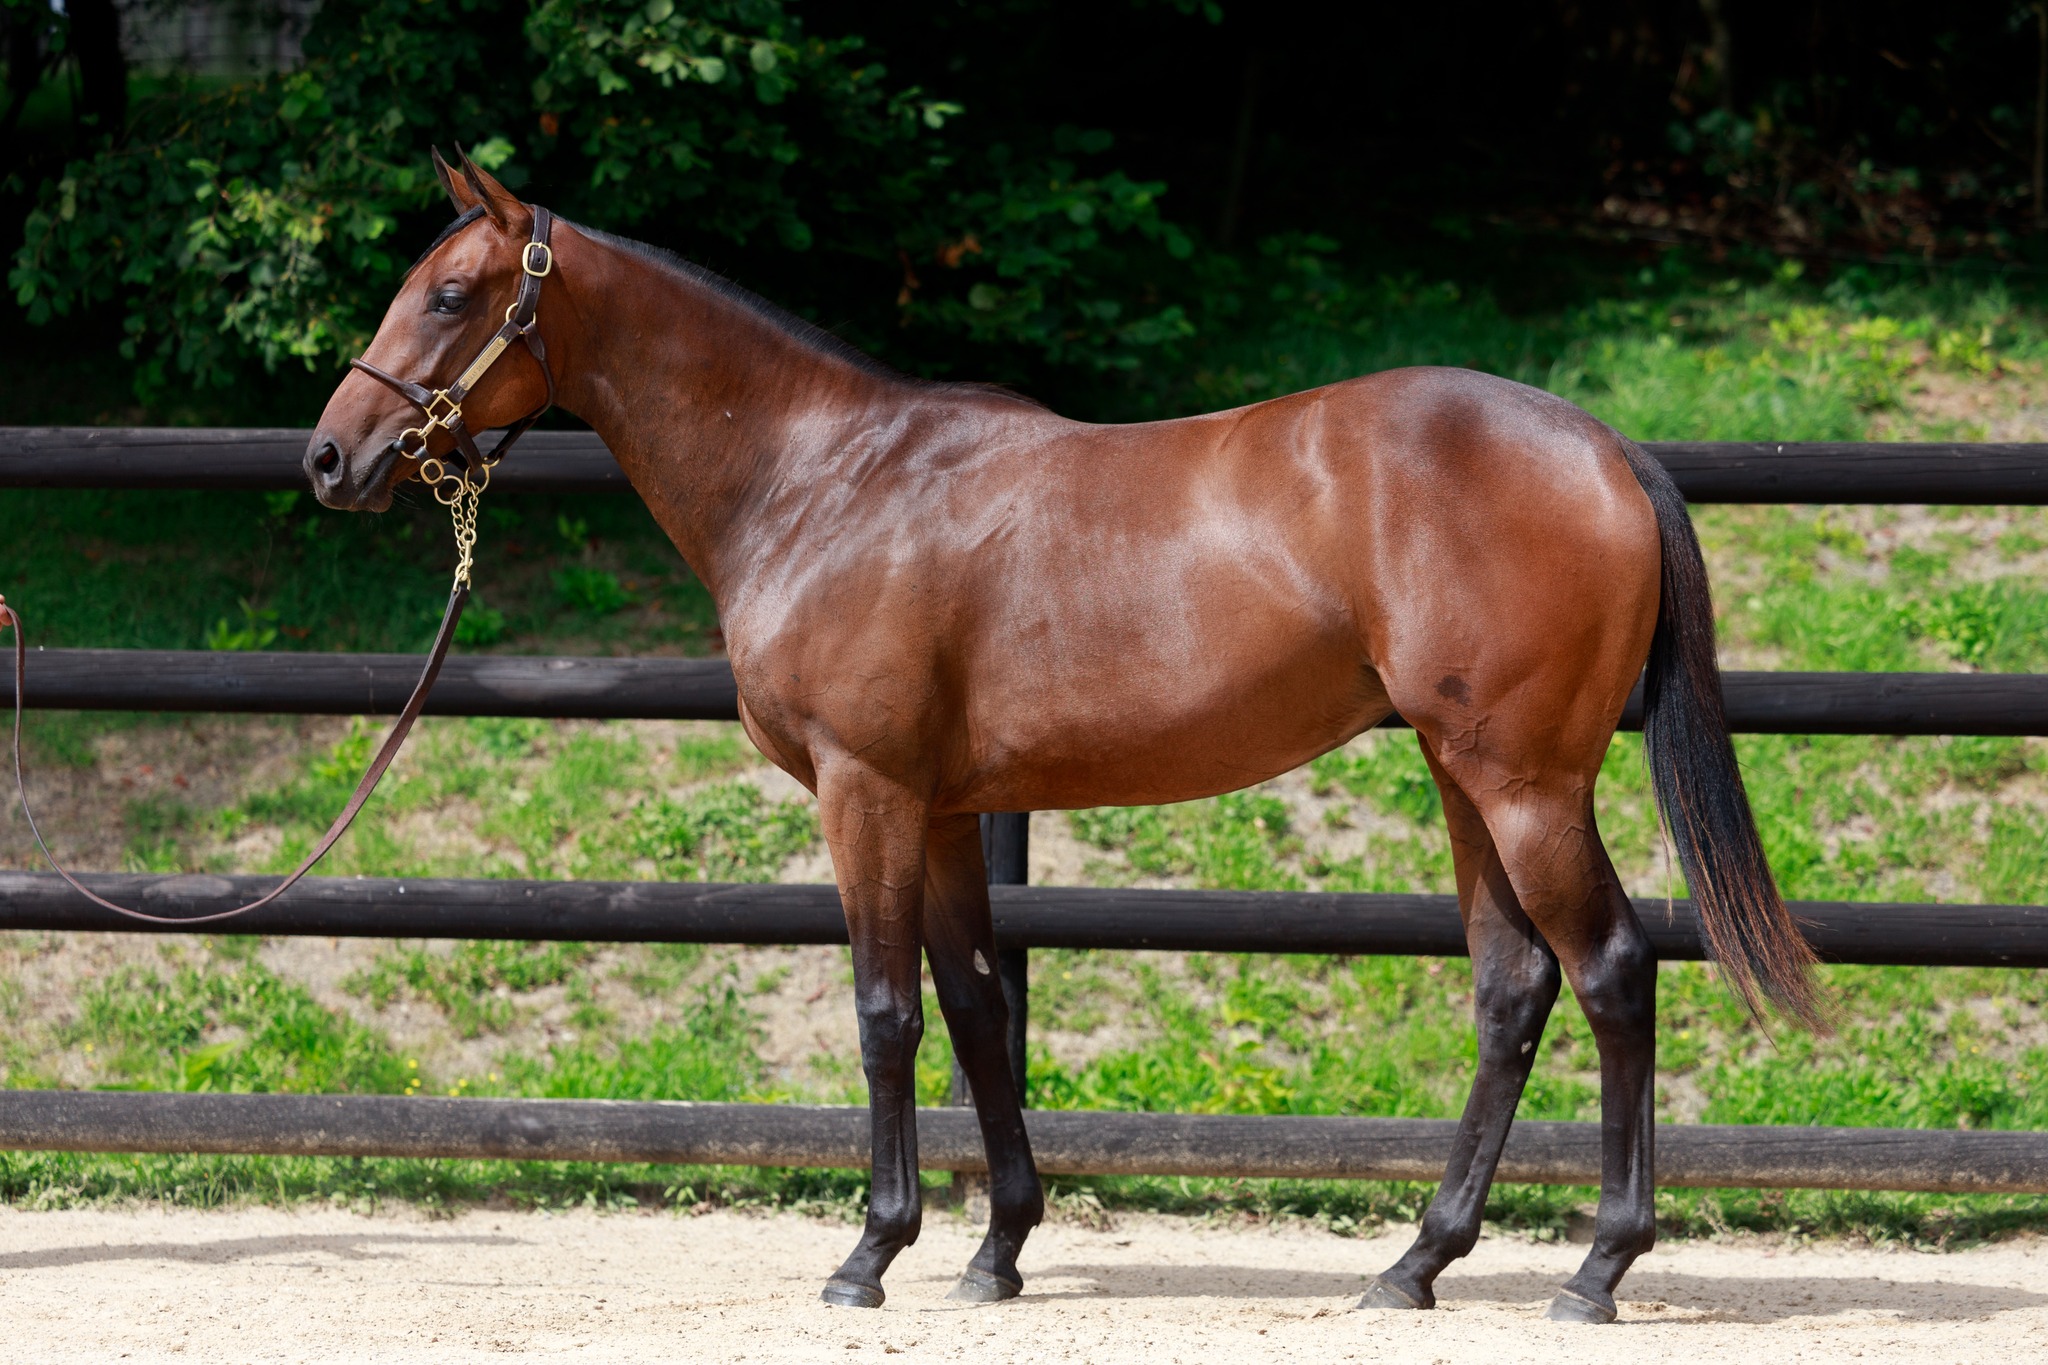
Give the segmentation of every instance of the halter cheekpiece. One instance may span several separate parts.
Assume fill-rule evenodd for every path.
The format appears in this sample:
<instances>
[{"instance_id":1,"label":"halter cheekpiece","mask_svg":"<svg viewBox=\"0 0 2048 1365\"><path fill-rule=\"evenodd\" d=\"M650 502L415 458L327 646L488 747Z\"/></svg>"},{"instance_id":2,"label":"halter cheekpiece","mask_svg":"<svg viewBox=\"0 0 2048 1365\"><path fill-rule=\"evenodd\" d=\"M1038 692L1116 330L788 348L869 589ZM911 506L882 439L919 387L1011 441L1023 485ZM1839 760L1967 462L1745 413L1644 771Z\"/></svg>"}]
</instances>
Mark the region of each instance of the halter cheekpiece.
<instances>
[{"instance_id":1,"label":"halter cheekpiece","mask_svg":"<svg viewBox=\"0 0 2048 1365\"><path fill-rule=\"evenodd\" d=\"M442 496L442 486L450 482L482 488L491 469L513 443L555 404L555 384L536 322L542 282L553 270L554 257L550 243L552 215L545 207L533 206L532 233L521 253L521 276L517 296L506 312L503 324L453 382L439 390L396 377L358 356L349 365L388 386L420 410L425 418L423 425L406 429L399 438L408 455L421 459L420 478L435 489L437 498L452 505L452 496ZM481 453L462 413L462 402L515 339L523 341L538 363L547 385L547 399L541 408L512 424L488 454ZM447 431L457 447L443 458L430 456L429 443L435 430Z\"/></svg>"}]
</instances>

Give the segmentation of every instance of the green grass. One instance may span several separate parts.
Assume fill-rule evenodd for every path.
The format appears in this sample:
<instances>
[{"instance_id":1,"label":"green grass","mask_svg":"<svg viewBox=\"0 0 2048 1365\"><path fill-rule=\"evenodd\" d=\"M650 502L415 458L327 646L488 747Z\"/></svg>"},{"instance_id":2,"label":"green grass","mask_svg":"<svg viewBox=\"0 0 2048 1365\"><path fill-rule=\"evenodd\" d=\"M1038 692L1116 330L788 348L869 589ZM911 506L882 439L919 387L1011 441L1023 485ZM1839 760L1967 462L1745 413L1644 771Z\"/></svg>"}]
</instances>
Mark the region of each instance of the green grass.
<instances>
[{"instance_id":1,"label":"green grass","mask_svg":"<svg viewBox=\"0 0 2048 1365\"><path fill-rule=\"evenodd\" d=\"M306 650L425 651L444 608L453 559L446 513L417 497L380 516L333 513L296 494L0 490L0 521L38 526L38 535L0 538L0 584L28 620L34 643L46 646L202 649L212 647ZM710 600L638 501L628 497L495 497L484 507L479 549L479 598L495 625L473 643L507 651L706 653L717 620ZM569 508L588 528L582 547L565 544L557 528Z\"/></svg>"},{"instance_id":2,"label":"green grass","mask_svg":"<svg viewBox=\"0 0 2048 1365\"><path fill-rule=\"evenodd\" d=\"M1920 391L1964 386L1999 403L2040 390L2048 342L2038 306L1998 288L1851 271L1821 287L1795 273L1712 275L1673 256L1621 289L1534 315L1510 313L1481 288L1363 270L1312 239L1277 244L1231 335L1199 338L1184 375L1146 401L1178 410L1235 404L1402 362L1470 364L1556 389L1641 439L1858 439L1873 434L1970 439L1978 430ZM392 944L343 984L351 1008L330 1008L232 939L93 978L48 1046L8 1043L6 1083L848 1101L862 1094L856 1058L827 1055L796 1077L768 1075L757 1055L768 976L742 991L722 949L649 948L615 961L585 944ZM1225 1113L1456 1114L1473 1066L1470 970L1462 960L1044 952L1033 953L1034 1104ZM446 556L437 508L347 519L287 499L217 495L1 493L0 515L44 530L0 543L0 589L29 608L42 644L244 647L277 630L270 648L420 649L438 613ZM815 812L747 779L756 757L732 727L648 727L432 720L329 871L406 875L763 879L817 847ZM2025 971L1835 967L1821 974L1844 1011L1838 1038L1756 1030L1707 966L1669 963L1660 971L1659 1113L1687 1121L2048 1129L2048 978ZM2035 509L1706 507L1695 515L1715 571L1723 650L1733 666L1788 669L2048 671L2048 516ZM1773 865L1788 895L1801 898L2039 902L2048 872L2048 743L2019 739L1745 736L1737 743ZM1373 734L1268 787L1171 808L1073 812L1089 881L1254 889L1450 891L1451 865L1436 795L1410 735ZM34 1206L117 1197L460 1201L499 1196L537 1205L697 1199L856 1208L859 1175L568 1166L14 1154L0 1159L0 1194ZM517 652L701 652L716 643L709 600L631 500L506 498L487 508L482 563L491 613L474 644ZM378 731L361 723L308 749L290 772L218 808L165 794L130 797L122 813L127 865L160 870L281 869L325 826ZM2041 1199L1804 1192L1666 1191L1659 1215L1674 1232L1771 1229L1948 1244L2048 1222ZM1135 1180L1053 1181L1055 1205L1300 1214L1344 1232L1418 1214L1429 1190L1400 1184ZM1640 896L1670 890L1638 738L1619 736L1601 773L1599 821L1625 882ZM1522 1113L1563 1120L1597 1116L1597 1061L1583 1016L1567 993L1546 1035ZM111 741L176 719L35 714L37 762L85 770ZM395 1050L382 1025L401 1004L425 1012L487 1065L439 1071ZM1488 1216L1553 1236L1591 1191L1501 1187ZM947 1091L950 1053L931 1000L918 1091L930 1103ZM654 1024L629 1026L599 972L666 1010ZM576 1036L533 1041L543 1001L564 1013ZM17 992L0 1009L32 1033Z\"/></svg>"}]
</instances>

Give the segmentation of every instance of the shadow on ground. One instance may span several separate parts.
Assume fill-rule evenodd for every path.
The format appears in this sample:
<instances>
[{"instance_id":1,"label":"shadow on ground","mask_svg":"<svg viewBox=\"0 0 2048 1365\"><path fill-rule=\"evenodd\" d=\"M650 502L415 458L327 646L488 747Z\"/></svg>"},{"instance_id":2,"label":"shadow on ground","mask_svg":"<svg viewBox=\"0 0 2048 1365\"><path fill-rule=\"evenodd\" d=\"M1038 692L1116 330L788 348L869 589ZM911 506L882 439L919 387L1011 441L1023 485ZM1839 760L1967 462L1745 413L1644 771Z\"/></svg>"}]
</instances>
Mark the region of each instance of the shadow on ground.
<instances>
[{"instance_id":1,"label":"shadow on ground","mask_svg":"<svg viewBox=\"0 0 2048 1365\"><path fill-rule=\"evenodd\" d=\"M402 1259L402 1250L373 1250L378 1246L402 1247L408 1244L512 1246L521 1244L522 1238L500 1235L365 1232L361 1233L259 1237L176 1243L106 1243L0 1254L0 1271L57 1268L104 1262L127 1261L157 1261L202 1264L225 1264L248 1259L290 1255L319 1254L346 1260Z\"/></svg>"},{"instance_id":2,"label":"shadow on ground","mask_svg":"<svg viewBox=\"0 0 2048 1365\"><path fill-rule=\"evenodd\" d=\"M1955 1280L1909 1280L1803 1273L1796 1261L1787 1261L1783 1274L1768 1276L1717 1276L1641 1270L1624 1279L1620 1294L1624 1319L1645 1320L1648 1304L1681 1310L1684 1317L1655 1320L1757 1323L1849 1313L1876 1313L1907 1321L1972 1321L2048 1303L2048 1292ZM1108 1298L1330 1299L1357 1296L1371 1277L1365 1273L1305 1272L1269 1266L1156 1266L1067 1264L1036 1269L1030 1278L1040 1284L1056 1280L1081 1281L1092 1287L1041 1292L1027 1286L1027 1296L1050 1300L1097 1300ZM1526 1272L1461 1274L1452 1269L1435 1285L1440 1306L1449 1309L1488 1307L1541 1310L1569 1274L1548 1275Z\"/></svg>"}]
</instances>

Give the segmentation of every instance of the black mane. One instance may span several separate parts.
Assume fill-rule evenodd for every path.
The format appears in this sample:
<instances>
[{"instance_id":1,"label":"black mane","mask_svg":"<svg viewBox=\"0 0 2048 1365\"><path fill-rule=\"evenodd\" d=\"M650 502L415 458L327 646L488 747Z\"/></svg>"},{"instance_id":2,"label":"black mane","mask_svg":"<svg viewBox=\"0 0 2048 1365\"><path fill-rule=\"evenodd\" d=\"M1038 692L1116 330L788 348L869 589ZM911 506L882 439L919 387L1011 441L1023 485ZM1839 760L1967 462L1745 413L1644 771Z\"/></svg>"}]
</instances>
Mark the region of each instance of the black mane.
<instances>
[{"instance_id":1,"label":"black mane","mask_svg":"<svg viewBox=\"0 0 2048 1365\"><path fill-rule=\"evenodd\" d=\"M827 330L801 317L750 290L671 251L656 246L578 225L578 230L603 243L628 252L734 302L801 343L846 362L867 373L907 383L992 394L1034 407L1043 407L1037 400L996 384L929 381L906 375Z\"/></svg>"}]
</instances>

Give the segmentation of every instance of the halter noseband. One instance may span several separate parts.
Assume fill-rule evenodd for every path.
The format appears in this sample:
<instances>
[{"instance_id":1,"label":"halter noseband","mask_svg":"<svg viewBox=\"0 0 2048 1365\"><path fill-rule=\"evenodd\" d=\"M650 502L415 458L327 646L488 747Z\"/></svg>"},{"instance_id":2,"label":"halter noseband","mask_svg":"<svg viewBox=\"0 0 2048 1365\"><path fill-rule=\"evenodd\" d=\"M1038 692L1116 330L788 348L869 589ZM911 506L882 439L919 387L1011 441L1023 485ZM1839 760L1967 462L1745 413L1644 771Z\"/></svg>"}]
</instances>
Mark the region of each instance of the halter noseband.
<instances>
[{"instance_id":1,"label":"halter noseband","mask_svg":"<svg viewBox=\"0 0 2048 1365\"><path fill-rule=\"evenodd\" d=\"M456 379L445 388L436 390L398 378L359 357L350 360L350 365L394 390L424 414L424 425L406 429L399 438L401 447L421 460L420 477L432 486L452 477L468 485L472 480L488 481L488 473L508 448L554 405L556 388L536 322L542 281L553 271L554 257L550 244L552 215L545 207L533 206L532 236L521 252L522 274L516 299L506 312L503 324ZM543 406L510 426L488 455L481 453L463 417L462 402L515 339L522 340L537 361L547 385L547 399ZM436 429L448 432L458 448L446 458L461 465L459 473L447 470L442 459L430 457L427 444Z\"/></svg>"}]
</instances>

